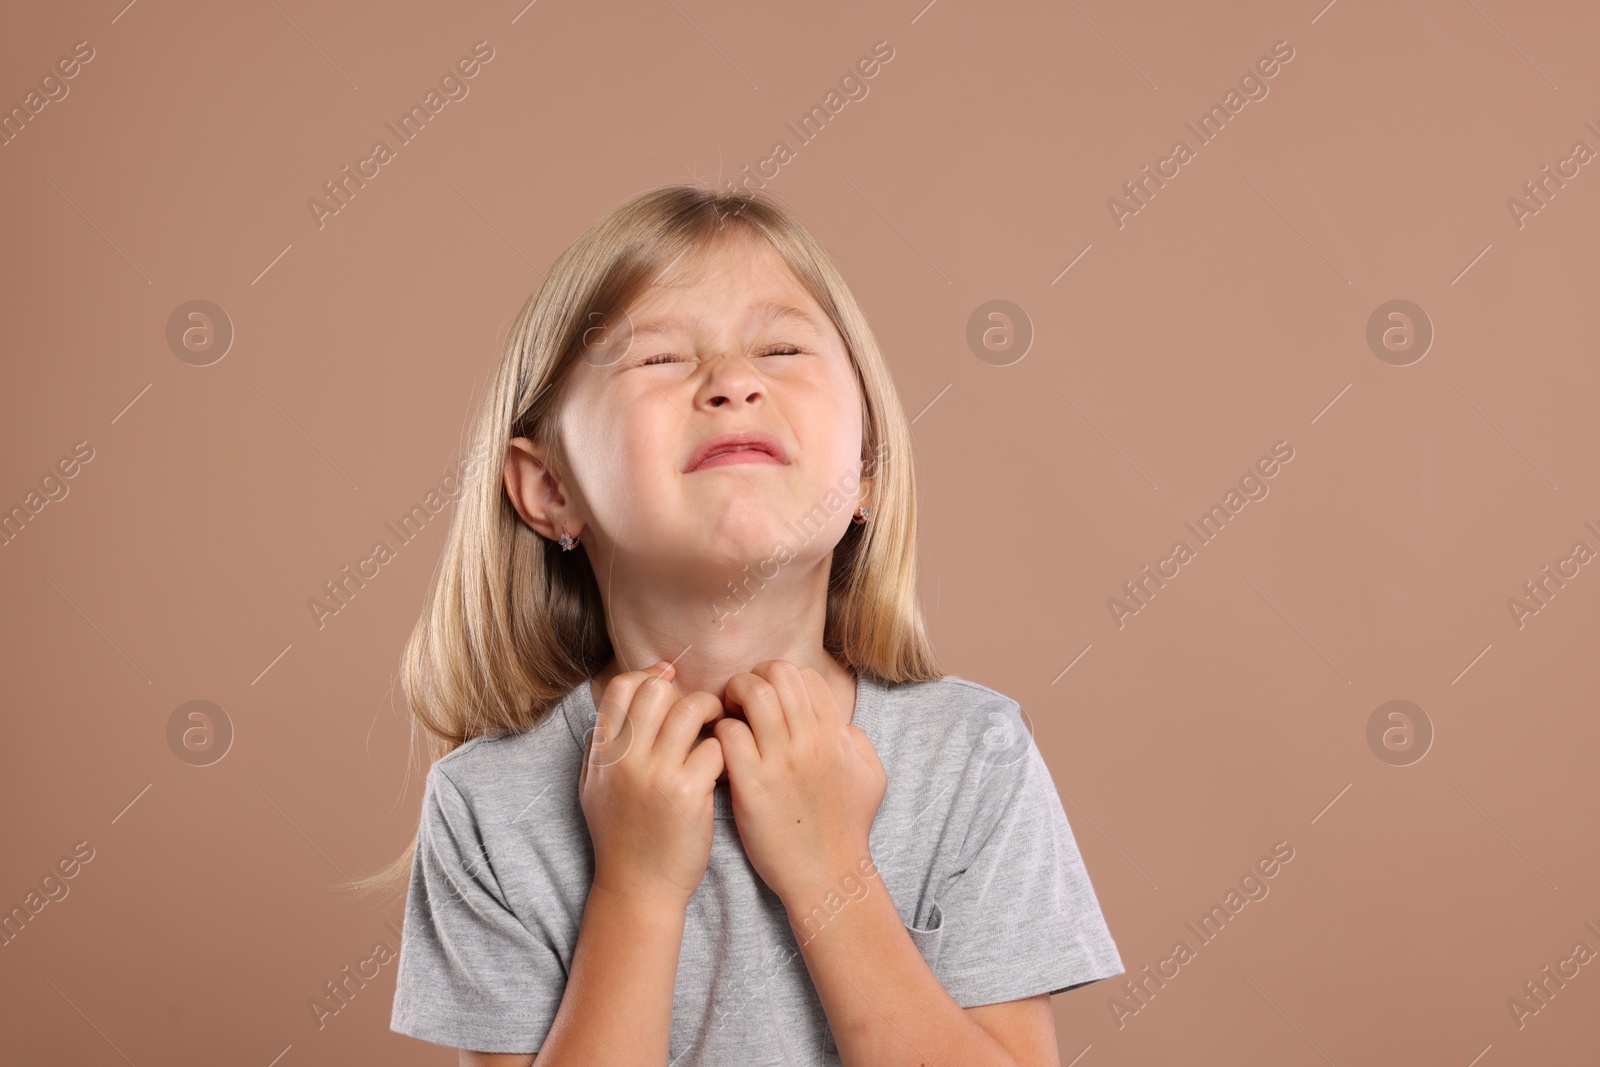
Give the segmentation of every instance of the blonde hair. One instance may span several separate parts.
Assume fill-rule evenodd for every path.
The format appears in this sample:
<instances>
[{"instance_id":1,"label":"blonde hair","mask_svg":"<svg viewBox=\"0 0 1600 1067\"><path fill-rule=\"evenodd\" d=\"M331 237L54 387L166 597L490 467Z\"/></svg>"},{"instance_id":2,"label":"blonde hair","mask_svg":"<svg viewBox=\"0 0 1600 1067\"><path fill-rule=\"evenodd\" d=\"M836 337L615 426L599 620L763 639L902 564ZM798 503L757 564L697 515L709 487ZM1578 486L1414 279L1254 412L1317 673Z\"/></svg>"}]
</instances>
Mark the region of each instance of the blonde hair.
<instances>
[{"instance_id":1,"label":"blonde hair","mask_svg":"<svg viewBox=\"0 0 1600 1067\"><path fill-rule=\"evenodd\" d=\"M619 323L631 302L679 258L708 251L733 234L766 239L838 328L854 366L863 401L863 477L873 477L870 521L851 525L834 550L827 595L824 647L854 670L889 682L940 679L916 594L916 499L909 427L881 350L854 295L820 244L791 211L767 194L686 184L648 190L613 208L564 251L510 329L496 373L474 420L471 451L440 566L403 656L402 682L413 717L427 732L434 761L480 734L527 730L541 723L564 695L599 672L612 656L601 595L585 550L565 551L524 523L505 492L502 465L512 438L525 436L544 445L558 474L564 469L555 427L570 363L584 354L599 325ZM415 837L404 854L371 876L351 882L361 890L405 887L415 850Z\"/></svg>"}]
</instances>

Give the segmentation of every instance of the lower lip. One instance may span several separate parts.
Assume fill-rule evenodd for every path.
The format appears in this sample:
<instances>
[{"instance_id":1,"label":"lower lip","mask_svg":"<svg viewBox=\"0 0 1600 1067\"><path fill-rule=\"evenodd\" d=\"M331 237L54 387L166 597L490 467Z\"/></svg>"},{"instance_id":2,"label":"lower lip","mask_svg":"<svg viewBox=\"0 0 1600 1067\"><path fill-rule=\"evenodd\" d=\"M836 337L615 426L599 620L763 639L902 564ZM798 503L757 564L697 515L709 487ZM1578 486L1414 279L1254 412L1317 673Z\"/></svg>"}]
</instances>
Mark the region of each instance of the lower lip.
<instances>
[{"instance_id":1,"label":"lower lip","mask_svg":"<svg viewBox=\"0 0 1600 1067\"><path fill-rule=\"evenodd\" d=\"M691 472L719 466L756 463L779 464L779 460L768 452L755 449L743 449L719 455L703 462L691 469Z\"/></svg>"}]
</instances>

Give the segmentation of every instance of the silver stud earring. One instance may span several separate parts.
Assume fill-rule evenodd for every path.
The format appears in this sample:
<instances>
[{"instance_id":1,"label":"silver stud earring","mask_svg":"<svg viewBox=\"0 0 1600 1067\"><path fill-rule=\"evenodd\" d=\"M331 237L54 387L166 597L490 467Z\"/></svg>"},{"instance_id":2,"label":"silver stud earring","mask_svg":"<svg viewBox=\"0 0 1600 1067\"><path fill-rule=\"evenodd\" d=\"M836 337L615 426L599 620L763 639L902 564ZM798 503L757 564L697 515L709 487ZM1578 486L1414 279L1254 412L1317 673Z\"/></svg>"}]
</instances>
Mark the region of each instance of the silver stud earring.
<instances>
[{"instance_id":1,"label":"silver stud earring","mask_svg":"<svg viewBox=\"0 0 1600 1067\"><path fill-rule=\"evenodd\" d=\"M864 524L870 516L870 509L863 503L858 506L857 512L852 519L853 524Z\"/></svg>"}]
</instances>

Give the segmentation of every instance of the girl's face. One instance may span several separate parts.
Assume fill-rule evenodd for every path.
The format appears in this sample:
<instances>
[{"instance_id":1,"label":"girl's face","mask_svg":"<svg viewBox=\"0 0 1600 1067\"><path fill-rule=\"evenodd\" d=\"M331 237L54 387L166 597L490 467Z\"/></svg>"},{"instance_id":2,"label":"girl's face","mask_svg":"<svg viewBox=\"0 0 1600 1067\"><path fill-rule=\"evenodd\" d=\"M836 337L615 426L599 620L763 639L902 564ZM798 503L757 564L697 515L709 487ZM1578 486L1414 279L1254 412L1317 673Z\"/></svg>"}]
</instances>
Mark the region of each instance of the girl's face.
<instances>
[{"instance_id":1,"label":"girl's face","mask_svg":"<svg viewBox=\"0 0 1600 1067\"><path fill-rule=\"evenodd\" d=\"M860 500L869 500L870 480L861 482L862 398L850 355L825 312L766 241L737 232L681 272L674 268L640 295L609 339L576 361L560 428L570 468L566 489L603 590L609 568L618 560L690 583L697 562L705 570L734 569L772 557L780 540L789 551L762 569L765 578L791 554L802 559L825 559L842 537ZM750 450L695 468L691 461L725 434L769 434L779 455Z\"/></svg>"}]
</instances>

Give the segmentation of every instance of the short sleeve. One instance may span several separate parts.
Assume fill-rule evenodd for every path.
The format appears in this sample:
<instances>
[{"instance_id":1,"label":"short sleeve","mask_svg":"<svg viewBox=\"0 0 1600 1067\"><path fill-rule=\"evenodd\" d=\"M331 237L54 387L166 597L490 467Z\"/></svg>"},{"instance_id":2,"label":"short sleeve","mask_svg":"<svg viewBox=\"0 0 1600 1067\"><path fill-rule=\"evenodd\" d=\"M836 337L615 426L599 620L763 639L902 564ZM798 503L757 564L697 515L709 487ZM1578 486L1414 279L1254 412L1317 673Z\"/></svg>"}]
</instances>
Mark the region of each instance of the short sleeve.
<instances>
[{"instance_id":1,"label":"short sleeve","mask_svg":"<svg viewBox=\"0 0 1600 1067\"><path fill-rule=\"evenodd\" d=\"M435 763L427 776L407 901L390 1027L393 1031L446 1046L488 1052L538 1052L553 1020L565 989L566 969L555 948L529 930L507 903L484 847L478 821L453 781Z\"/></svg>"},{"instance_id":2,"label":"short sleeve","mask_svg":"<svg viewBox=\"0 0 1600 1067\"><path fill-rule=\"evenodd\" d=\"M956 1002L965 1008L1057 992L1125 973L1118 950L1109 931L1048 768L1024 726L1018 704L1011 700L1001 713L1027 743L1004 754L972 759L967 772L976 779L971 821L955 872L947 878L937 900L938 977Z\"/></svg>"}]
</instances>

